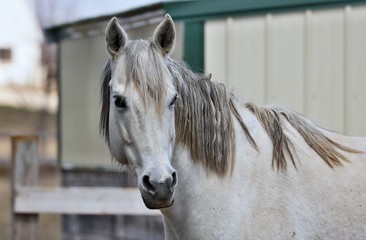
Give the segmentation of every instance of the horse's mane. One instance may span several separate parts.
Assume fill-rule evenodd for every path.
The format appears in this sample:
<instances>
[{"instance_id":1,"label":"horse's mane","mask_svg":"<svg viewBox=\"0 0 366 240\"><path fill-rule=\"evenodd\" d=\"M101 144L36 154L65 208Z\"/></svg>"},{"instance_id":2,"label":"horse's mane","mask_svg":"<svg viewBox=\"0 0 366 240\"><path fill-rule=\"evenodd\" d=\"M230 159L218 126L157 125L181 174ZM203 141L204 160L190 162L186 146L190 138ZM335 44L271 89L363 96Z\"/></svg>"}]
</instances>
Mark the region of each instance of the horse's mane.
<instances>
[{"instance_id":1,"label":"horse's mane","mask_svg":"<svg viewBox=\"0 0 366 240\"><path fill-rule=\"evenodd\" d=\"M235 157L235 136L232 118L232 115L239 120L244 132L254 147L257 148L255 143L246 126L241 119L234 104L232 95L228 93L224 85L219 83L215 83L211 81L211 75L206 76L194 73L182 62L178 62L170 59L167 62L168 68L174 79L174 85L179 95L179 99L176 105L175 111L176 133L176 140L189 148L191 153L192 159L196 162L200 161L208 168L221 175L225 175L232 168Z\"/></svg>"},{"instance_id":2,"label":"horse's mane","mask_svg":"<svg viewBox=\"0 0 366 240\"><path fill-rule=\"evenodd\" d=\"M237 120L249 142L256 150L260 151L248 128L239 113L236 99L234 94L228 92L223 84L213 82L210 75L206 76L192 72L185 63L175 61L167 57L165 62L173 78L173 83L179 95L175 110L176 139L177 143L183 144L189 149L194 162L200 162L207 168L221 176L226 175L234 167L235 151L235 134L233 124L233 117ZM296 152L294 144L284 132L285 121L291 124L293 128L297 130L309 146L331 167L342 165L342 161L348 161L341 151L356 153L360 151L343 146L324 135L321 130L301 115L283 108L265 107L258 106L252 103L246 103L242 105L254 114L269 136L273 144L272 167L280 171L286 170L288 158L296 168L295 158ZM100 118L100 131L109 146L109 82L111 78L111 60L108 60L101 78L101 98L102 104ZM153 88L149 87L149 92L154 92Z\"/></svg>"},{"instance_id":3,"label":"horse's mane","mask_svg":"<svg viewBox=\"0 0 366 240\"><path fill-rule=\"evenodd\" d=\"M111 67L112 69L111 63L111 59L108 59L103 70L100 83L100 93L101 107L99 123L99 128L100 134L104 137L106 144L107 142L108 147L110 147L109 136L109 121L110 99L110 90L109 83L111 79Z\"/></svg>"},{"instance_id":4,"label":"horse's mane","mask_svg":"<svg viewBox=\"0 0 366 240\"><path fill-rule=\"evenodd\" d=\"M294 155L296 156L296 151L293 143L284 132L285 120L297 131L298 131L305 141L324 161L329 167L341 166L343 161L349 161L340 151L340 150L353 153L360 153L360 151L345 146L336 142L322 133L320 128L300 114L281 107L259 107L252 103L247 103L243 105L252 112L257 118L269 136L273 144L272 167L281 170L285 170L287 166L287 162L285 156L286 152L296 169L296 166Z\"/></svg>"},{"instance_id":5,"label":"horse's mane","mask_svg":"<svg viewBox=\"0 0 366 240\"><path fill-rule=\"evenodd\" d=\"M247 126L240 116L235 103L236 99L234 94L229 94L223 84L211 82L211 75L206 77L200 74L195 74L183 63L178 63L174 61L169 61L168 67L175 78L174 84L182 99L176 109L176 129L178 141L188 146L191 151L192 157L195 161L203 161L206 166L219 174L224 174L228 171L229 166L233 167L233 162L235 158L235 137L232 120L233 115L239 123L250 143L258 152L259 149ZM282 171L287 169L287 163L286 154L296 169L296 164L295 160L296 152L294 144L287 136L284 131L284 127L285 121L289 122L300 134L308 145L331 167L342 165L342 161L347 161L347 159L339 150L356 153L360 151L343 146L323 134L320 129L307 119L298 113L279 107L264 107L258 106L252 103L245 103L244 107L251 111L256 117L267 133L273 143L272 168Z\"/></svg>"}]
</instances>

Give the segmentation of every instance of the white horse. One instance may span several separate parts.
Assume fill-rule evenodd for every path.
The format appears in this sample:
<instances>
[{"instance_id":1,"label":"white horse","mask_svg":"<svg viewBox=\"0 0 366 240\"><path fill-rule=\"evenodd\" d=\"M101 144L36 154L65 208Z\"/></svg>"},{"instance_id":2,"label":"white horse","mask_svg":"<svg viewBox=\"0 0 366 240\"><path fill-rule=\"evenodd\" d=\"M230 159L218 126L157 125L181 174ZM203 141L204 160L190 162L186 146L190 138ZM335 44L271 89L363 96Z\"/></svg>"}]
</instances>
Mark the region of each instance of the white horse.
<instances>
[{"instance_id":1,"label":"white horse","mask_svg":"<svg viewBox=\"0 0 366 240\"><path fill-rule=\"evenodd\" d=\"M155 31L152 38L147 40L128 40L126 33L114 17L106 27L106 44L110 58L103 73L101 89L102 105L100 126L113 157L121 163L130 165L136 173L140 192L146 206L152 209L160 209L163 215L166 239L361 239L366 239L366 138L348 137L320 128L301 115L283 108L258 106L240 101L222 85L210 81L211 77L193 73L185 64L174 61L169 56L173 48L175 36L175 25L167 14Z\"/></svg>"}]
</instances>

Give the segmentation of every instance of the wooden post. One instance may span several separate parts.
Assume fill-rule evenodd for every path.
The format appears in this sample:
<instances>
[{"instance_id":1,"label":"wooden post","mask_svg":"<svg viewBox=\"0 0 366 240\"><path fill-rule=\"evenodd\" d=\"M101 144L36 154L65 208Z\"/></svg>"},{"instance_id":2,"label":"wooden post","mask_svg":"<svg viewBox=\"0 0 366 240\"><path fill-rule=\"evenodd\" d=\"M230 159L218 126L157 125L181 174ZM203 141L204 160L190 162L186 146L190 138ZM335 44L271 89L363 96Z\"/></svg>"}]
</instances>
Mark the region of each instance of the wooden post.
<instances>
[{"instance_id":1,"label":"wooden post","mask_svg":"<svg viewBox=\"0 0 366 240\"><path fill-rule=\"evenodd\" d=\"M14 200L17 193L17 188L24 186L33 186L38 184L38 171L39 167L38 158L38 137L34 136L17 136L12 138L12 222L12 240L37 240L37 230L38 214L17 214L14 210Z\"/></svg>"}]
</instances>

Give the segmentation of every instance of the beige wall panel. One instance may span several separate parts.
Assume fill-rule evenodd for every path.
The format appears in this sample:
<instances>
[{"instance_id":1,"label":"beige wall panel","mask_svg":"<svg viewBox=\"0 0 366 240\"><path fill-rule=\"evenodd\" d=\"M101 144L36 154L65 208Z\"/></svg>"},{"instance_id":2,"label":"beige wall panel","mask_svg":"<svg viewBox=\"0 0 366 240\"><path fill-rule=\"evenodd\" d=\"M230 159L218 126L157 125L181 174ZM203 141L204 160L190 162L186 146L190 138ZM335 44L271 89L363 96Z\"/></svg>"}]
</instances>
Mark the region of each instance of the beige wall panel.
<instances>
[{"instance_id":1,"label":"beige wall panel","mask_svg":"<svg viewBox=\"0 0 366 240\"><path fill-rule=\"evenodd\" d=\"M305 52L304 43L304 32L305 28L304 21L304 13L295 13L293 14L267 15L267 71L266 102L273 104L277 104L288 107L299 112L304 112L304 50Z\"/></svg>"},{"instance_id":2,"label":"beige wall panel","mask_svg":"<svg viewBox=\"0 0 366 240\"><path fill-rule=\"evenodd\" d=\"M353 135L366 136L366 96L364 92L366 88L366 6L351 7L270 15L270 14L251 17L228 18L223 20L207 21L205 32L205 56L206 72L212 72L217 76L226 79L225 83L245 98L259 104L266 103L282 105L303 113L318 124L326 128Z\"/></svg>"},{"instance_id":3,"label":"beige wall panel","mask_svg":"<svg viewBox=\"0 0 366 240\"><path fill-rule=\"evenodd\" d=\"M204 48L205 70L206 73L212 73L213 77L212 76L213 81L223 82L223 83L227 84L227 78L226 73L227 69L226 60L227 36L226 29L227 29L225 21L209 21L205 23L204 38L204 42L205 50Z\"/></svg>"},{"instance_id":4,"label":"beige wall panel","mask_svg":"<svg viewBox=\"0 0 366 240\"><path fill-rule=\"evenodd\" d=\"M320 125L333 130L344 132L344 78L345 74L344 69L344 48L345 44L344 39L344 12L342 8L341 10L328 10L306 13L307 35L306 39L307 43L306 46L307 56L306 63L306 83L307 85L305 103L306 103L305 114Z\"/></svg>"},{"instance_id":5,"label":"beige wall panel","mask_svg":"<svg viewBox=\"0 0 366 240\"><path fill-rule=\"evenodd\" d=\"M62 41L60 46L61 58L61 71L60 75L61 79L61 89L62 95L61 100L61 154L63 164L84 165L92 166L95 165L106 165L110 166L110 156L104 143L98 132L99 126L99 81L107 55L104 46L104 36L100 35L95 37Z\"/></svg>"},{"instance_id":6,"label":"beige wall panel","mask_svg":"<svg viewBox=\"0 0 366 240\"><path fill-rule=\"evenodd\" d=\"M347 134L359 136L366 136L366 7L361 7L357 8L346 8L347 24L346 28L347 30L347 47L346 45L347 53L346 59L347 85L346 92L347 96L346 107L346 115L347 119L346 124L346 130Z\"/></svg>"},{"instance_id":7,"label":"beige wall panel","mask_svg":"<svg viewBox=\"0 0 366 240\"><path fill-rule=\"evenodd\" d=\"M250 101L261 104L265 103L265 46L265 19L261 17L241 18L228 19L227 24L227 67L228 87L234 90L238 94Z\"/></svg>"}]
</instances>

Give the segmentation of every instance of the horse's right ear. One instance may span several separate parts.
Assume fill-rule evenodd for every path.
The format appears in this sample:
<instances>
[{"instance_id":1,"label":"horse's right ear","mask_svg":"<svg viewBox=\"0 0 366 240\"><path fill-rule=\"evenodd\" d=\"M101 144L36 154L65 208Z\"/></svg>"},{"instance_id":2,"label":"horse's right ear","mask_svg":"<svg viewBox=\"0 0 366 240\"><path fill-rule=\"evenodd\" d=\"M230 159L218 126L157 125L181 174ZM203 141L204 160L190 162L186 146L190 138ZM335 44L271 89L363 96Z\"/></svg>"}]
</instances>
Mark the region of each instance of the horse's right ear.
<instances>
[{"instance_id":1,"label":"horse's right ear","mask_svg":"<svg viewBox=\"0 0 366 240\"><path fill-rule=\"evenodd\" d=\"M127 40L127 35L119 23L116 17L113 17L108 24L105 31L106 41L107 50L111 57L115 58L119 53L123 46L126 44Z\"/></svg>"}]
</instances>

